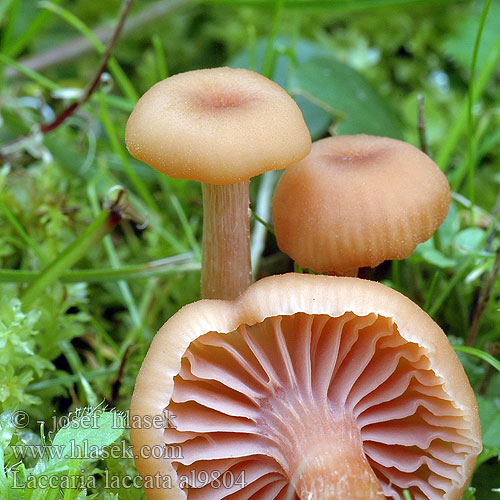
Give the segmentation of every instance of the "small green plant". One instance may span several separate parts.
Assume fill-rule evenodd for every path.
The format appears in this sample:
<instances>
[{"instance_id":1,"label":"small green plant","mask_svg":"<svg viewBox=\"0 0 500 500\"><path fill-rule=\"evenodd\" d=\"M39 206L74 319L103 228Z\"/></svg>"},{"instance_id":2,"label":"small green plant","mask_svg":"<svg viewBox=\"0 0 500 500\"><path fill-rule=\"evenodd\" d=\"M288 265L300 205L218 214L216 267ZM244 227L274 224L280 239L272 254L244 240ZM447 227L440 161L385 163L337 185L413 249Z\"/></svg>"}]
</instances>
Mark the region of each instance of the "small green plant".
<instances>
[{"instance_id":1,"label":"small green plant","mask_svg":"<svg viewBox=\"0 0 500 500\"><path fill-rule=\"evenodd\" d=\"M100 407L79 409L65 418L59 417L50 421L57 429L48 430L43 423L40 427L40 435L22 430L30 416L24 412L7 413L2 417L0 429L0 492L2 498L20 500L36 499L49 500L60 498L71 500L96 497L96 493L106 499L129 498L129 493L125 490L136 487L133 498L141 498L140 484L135 473L126 477L126 470L122 469L121 475L111 474L112 468L122 461L131 457L130 446L123 435L126 421L125 415L112 411L105 411Z\"/></svg>"}]
</instances>

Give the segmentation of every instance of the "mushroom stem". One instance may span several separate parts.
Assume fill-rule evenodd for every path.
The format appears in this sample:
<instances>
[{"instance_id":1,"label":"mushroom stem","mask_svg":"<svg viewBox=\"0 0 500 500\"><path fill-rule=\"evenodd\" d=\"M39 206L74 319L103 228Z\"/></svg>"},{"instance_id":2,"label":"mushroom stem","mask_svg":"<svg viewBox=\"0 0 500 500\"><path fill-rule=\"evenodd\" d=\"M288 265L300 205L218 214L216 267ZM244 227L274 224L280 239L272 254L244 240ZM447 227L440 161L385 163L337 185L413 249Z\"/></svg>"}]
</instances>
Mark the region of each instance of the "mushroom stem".
<instances>
[{"instance_id":1,"label":"mushroom stem","mask_svg":"<svg viewBox=\"0 0 500 500\"><path fill-rule=\"evenodd\" d=\"M327 418L327 424L324 428L321 424L315 427L315 432L327 431L324 436L311 436L309 442L314 442L313 447L306 445L307 451L302 453L303 458L296 468L295 477L290 479L300 500L323 500L338 499L361 500L381 500L385 499L382 488L363 451L363 446L358 429L352 420L344 415L340 418L331 420Z\"/></svg>"},{"instance_id":2,"label":"mushroom stem","mask_svg":"<svg viewBox=\"0 0 500 500\"><path fill-rule=\"evenodd\" d=\"M321 455L310 456L305 464L295 488L297 493L301 500L325 500L338 499L361 500L381 500L385 499L381 486L365 458L341 455L335 450L327 450Z\"/></svg>"},{"instance_id":3,"label":"mushroom stem","mask_svg":"<svg viewBox=\"0 0 500 500\"><path fill-rule=\"evenodd\" d=\"M332 271L327 274L331 276L354 277L358 277L359 268L355 268L349 269L345 271Z\"/></svg>"},{"instance_id":4,"label":"mushroom stem","mask_svg":"<svg viewBox=\"0 0 500 500\"><path fill-rule=\"evenodd\" d=\"M219 299L235 299L251 284L250 230L249 215L249 181L244 181L236 184L218 185L202 183L204 216L203 229L201 294L202 298Z\"/></svg>"}]
</instances>

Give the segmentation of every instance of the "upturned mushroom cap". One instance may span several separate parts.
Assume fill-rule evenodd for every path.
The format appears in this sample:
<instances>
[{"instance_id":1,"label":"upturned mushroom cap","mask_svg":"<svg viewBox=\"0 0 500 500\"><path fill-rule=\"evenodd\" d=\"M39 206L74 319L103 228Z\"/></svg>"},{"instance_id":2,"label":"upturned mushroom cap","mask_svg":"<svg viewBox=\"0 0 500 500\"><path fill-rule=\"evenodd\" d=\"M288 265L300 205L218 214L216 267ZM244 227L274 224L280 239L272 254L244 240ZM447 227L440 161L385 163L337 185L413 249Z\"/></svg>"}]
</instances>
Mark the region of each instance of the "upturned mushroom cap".
<instances>
[{"instance_id":1,"label":"upturned mushroom cap","mask_svg":"<svg viewBox=\"0 0 500 500\"><path fill-rule=\"evenodd\" d=\"M414 500L458 500L466 486L481 448L480 428L476 400L460 362L441 329L420 308L401 294L380 284L353 278L291 274L266 278L252 285L239 299L232 301L205 300L184 307L161 328L153 341L138 376L131 407L131 435L136 463L149 500L178 499L286 499L309 498L308 489L334 484L335 489L311 498L403 499L403 490L408 488ZM364 491L368 478L376 482L379 493L369 496ZM154 416L161 419L168 409L168 425L148 426ZM163 478L163 488L155 484L153 477ZM335 480L352 479L354 485ZM343 486L351 493L342 494Z\"/></svg>"},{"instance_id":2,"label":"upturned mushroom cap","mask_svg":"<svg viewBox=\"0 0 500 500\"><path fill-rule=\"evenodd\" d=\"M394 139L362 135L331 137L315 142L309 155L301 161L287 168L276 189L273 201L273 223L279 247L301 266L318 272L345 271L353 268L375 266L386 260L407 258L419 243L428 240L446 218L450 203L450 190L446 177L430 158L412 145Z\"/></svg>"},{"instance_id":3,"label":"upturned mushroom cap","mask_svg":"<svg viewBox=\"0 0 500 500\"><path fill-rule=\"evenodd\" d=\"M240 182L269 170L284 168L307 155L311 147L311 139L300 110L291 97L279 86L270 80L254 72L245 69L215 68L188 72L175 75L156 84L139 99L128 121L126 129L126 141L129 152L135 157L170 177L189 179L212 184L230 184Z\"/></svg>"}]
</instances>

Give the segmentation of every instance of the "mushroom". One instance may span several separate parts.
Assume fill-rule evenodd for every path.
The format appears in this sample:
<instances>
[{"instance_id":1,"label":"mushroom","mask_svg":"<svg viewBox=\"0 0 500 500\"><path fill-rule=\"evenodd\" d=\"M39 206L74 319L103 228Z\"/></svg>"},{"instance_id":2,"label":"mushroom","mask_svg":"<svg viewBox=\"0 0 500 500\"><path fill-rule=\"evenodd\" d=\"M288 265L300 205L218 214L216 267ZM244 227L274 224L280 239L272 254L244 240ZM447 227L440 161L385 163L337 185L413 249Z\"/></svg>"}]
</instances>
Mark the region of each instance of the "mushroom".
<instances>
[{"instance_id":1,"label":"mushroom","mask_svg":"<svg viewBox=\"0 0 500 500\"><path fill-rule=\"evenodd\" d=\"M319 272L356 275L359 267L373 267L388 259L401 259L409 257L419 243L428 240L446 218L450 203L450 190L446 177L430 158L412 145L394 139L364 135L330 137L314 142L310 155L287 169L281 178L273 197L273 222L278 246L301 266Z\"/></svg>"},{"instance_id":2,"label":"mushroom","mask_svg":"<svg viewBox=\"0 0 500 500\"><path fill-rule=\"evenodd\" d=\"M127 123L126 132L127 148L133 156L170 177L202 181L204 212L202 271L202 297L232 299L246 289L251 280L248 179L269 170L284 168L307 155L311 147L311 139L300 110L291 97L279 86L270 80L247 69L214 68L178 74L156 84L139 99Z\"/></svg>"},{"instance_id":3,"label":"mushroom","mask_svg":"<svg viewBox=\"0 0 500 500\"><path fill-rule=\"evenodd\" d=\"M466 486L481 448L481 434L476 400L459 360L442 330L413 301L379 283L352 278L290 273L261 279L234 301L203 300L186 306L166 322L156 335L139 372L131 403L131 436L136 464L149 500L184 499L279 499L334 499L367 500L386 498L403 500L403 490L408 490L414 500L458 500ZM163 417L162 426L140 425Z\"/></svg>"}]
</instances>

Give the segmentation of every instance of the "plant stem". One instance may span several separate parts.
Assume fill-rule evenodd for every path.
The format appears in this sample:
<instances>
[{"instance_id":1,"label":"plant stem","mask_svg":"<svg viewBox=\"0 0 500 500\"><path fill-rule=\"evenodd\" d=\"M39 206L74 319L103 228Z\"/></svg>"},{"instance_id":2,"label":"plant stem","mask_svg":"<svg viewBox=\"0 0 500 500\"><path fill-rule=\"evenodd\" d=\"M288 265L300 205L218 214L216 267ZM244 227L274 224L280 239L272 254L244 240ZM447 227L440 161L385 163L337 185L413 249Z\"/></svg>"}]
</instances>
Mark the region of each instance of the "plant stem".
<instances>
[{"instance_id":1,"label":"plant stem","mask_svg":"<svg viewBox=\"0 0 500 500\"><path fill-rule=\"evenodd\" d=\"M202 298L233 299L239 296L251 283L250 233L249 214L249 180L236 184L222 185L202 184L204 212L203 235L201 292Z\"/></svg>"},{"instance_id":2,"label":"plant stem","mask_svg":"<svg viewBox=\"0 0 500 500\"><path fill-rule=\"evenodd\" d=\"M343 271L332 271L328 272L329 277L330 276L345 277L358 277L359 269L360 268L354 268Z\"/></svg>"},{"instance_id":3,"label":"plant stem","mask_svg":"<svg viewBox=\"0 0 500 500\"><path fill-rule=\"evenodd\" d=\"M69 10L60 6L56 6L51 2L41 0L40 5L41 7L52 11L85 36L86 36L97 51L103 57L96 74L102 73L101 67L109 67L110 72L123 92L131 101L135 102L138 97L137 93L124 71L112 56L112 52L121 34L125 20L130 10L133 0L122 0L119 19L118 19L107 47L98 40L89 28L77 17Z\"/></svg>"},{"instance_id":4,"label":"plant stem","mask_svg":"<svg viewBox=\"0 0 500 500\"><path fill-rule=\"evenodd\" d=\"M424 105L424 94L419 94L417 98L418 100L418 131L420 146L421 151L427 155L429 154L428 149L428 143L427 138L425 118Z\"/></svg>"},{"instance_id":5,"label":"plant stem","mask_svg":"<svg viewBox=\"0 0 500 500\"><path fill-rule=\"evenodd\" d=\"M44 51L22 59L20 62L28 68L38 71L43 71L52 67L61 65L83 57L93 50L94 46L88 36L81 36ZM136 14L128 18L122 31L122 39L158 21L184 6L194 2L191 0L172 0L168 2L161 0L151 4ZM113 36L114 27L107 24L96 28L93 32L95 38L106 45ZM19 72L17 68L11 69L7 69L7 76L11 78L18 76ZM44 10L41 14L47 17L52 11ZM60 0L56 2L52 1L54 3L61 3Z\"/></svg>"},{"instance_id":6,"label":"plant stem","mask_svg":"<svg viewBox=\"0 0 500 500\"><path fill-rule=\"evenodd\" d=\"M37 280L30 284L23 294L21 298L23 309L29 308L35 299L51 284L55 281L69 268L84 256L88 251L117 225L122 218L117 211L111 210L103 210L79 238L78 238L40 274Z\"/></svg>"},{"instance_id":7,"label":"plant stem","mask_svg":"<svg viewBox=\"0 0 500 500\"><path fill-rule=\"evenodd\" d=\"M479 297L478 303L474 311L473 317L466 341L466 346L471 346L475 344L479 330L482 317L489 300L500 269L500 246L497 250L493 268L490 275L485 281Z\"/></svg>"},{"instance_id":8,"label":"plant stem","mask_svg":"<svg viewBox=\"0 0 500 500\"><path fill-rule=\"evenodd\" d=\"M109 44L103 52L103 56L91 82L80 99L72 103L60 112L51 123L40 125L40 133L46 134L56 129L70 117L82 105L88 101L100 84L102 75L107 67L113 52L115 46L118 40L126 18L130 10L132 4L132 0L123 0L120 17L116 26ZM34 134L31 132L26 135L15 139L11 142L7 144L7 146L20 143ZM57 12L57 10L65 10L51 2L48 5ZM132 88L133 95L129 95L132 99L136 97L135 92Z\"/></svg>"}]
</instances>

